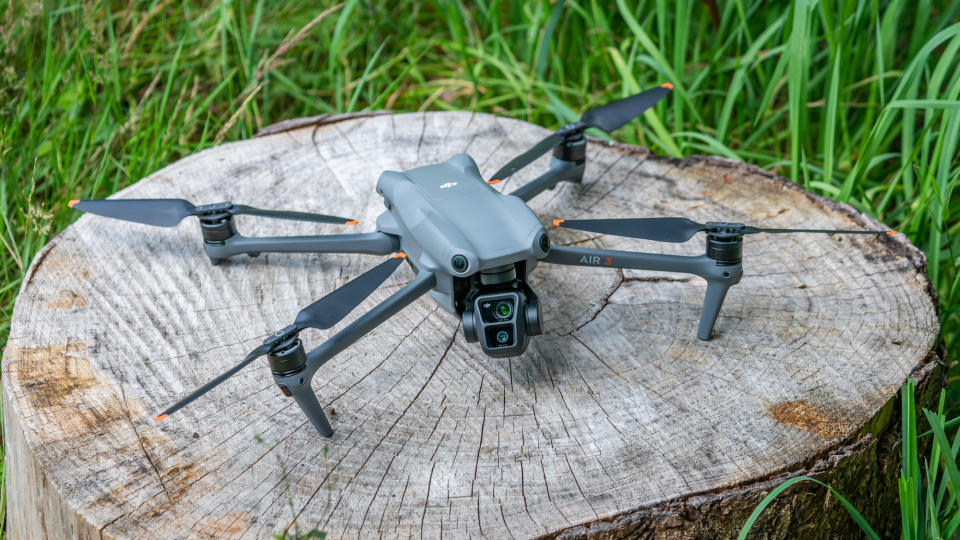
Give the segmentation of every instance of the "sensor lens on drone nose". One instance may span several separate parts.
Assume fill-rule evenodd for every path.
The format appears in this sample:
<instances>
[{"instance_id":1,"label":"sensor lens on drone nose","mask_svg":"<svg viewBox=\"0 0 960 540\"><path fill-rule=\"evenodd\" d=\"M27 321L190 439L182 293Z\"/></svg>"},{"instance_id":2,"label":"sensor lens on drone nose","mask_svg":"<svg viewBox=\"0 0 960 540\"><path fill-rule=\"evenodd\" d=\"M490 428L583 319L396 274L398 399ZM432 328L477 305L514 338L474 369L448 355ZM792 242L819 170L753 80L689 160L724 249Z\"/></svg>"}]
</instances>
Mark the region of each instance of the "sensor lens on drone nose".
<instances>
[{"instance_id":1,"label":"sensor lens on drone nose","mask_svg":"<svg viewBox=\"0 0 960 540\"><path fill-rule=\"evenodd\" d=\"M451 260L451 264L453 268L456 272L462 272L466 270L468 266L468 262L466 258L462 255L455 255Z\"/></svg>"},{"instance_id":2,"label":"sensor lens on drone nose","mask_svg":"<svg viewBox=\"0 0 960 540\"><path fill-rule=\"evenodd\" d=\"M497 341L502 344L506 343L509 339L509 335L507 331L502 330L498 332L497 331L496 337Z\"/></svg>"}]
</instances>

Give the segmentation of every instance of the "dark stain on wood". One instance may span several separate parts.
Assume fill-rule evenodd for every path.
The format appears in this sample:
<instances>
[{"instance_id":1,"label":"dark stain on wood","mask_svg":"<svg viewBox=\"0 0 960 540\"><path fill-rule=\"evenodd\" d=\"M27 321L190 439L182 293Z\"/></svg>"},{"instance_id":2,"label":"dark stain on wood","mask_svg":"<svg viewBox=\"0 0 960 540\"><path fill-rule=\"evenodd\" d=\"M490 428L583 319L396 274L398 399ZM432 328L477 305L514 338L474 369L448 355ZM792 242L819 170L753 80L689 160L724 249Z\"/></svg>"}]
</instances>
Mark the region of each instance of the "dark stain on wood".
<instances>
[{"instance_id":1,"label":"dark stain on wood","mask_svg":"<svg viewBox=\"0 0 960 540\"><path fill-rule=\"evenodd\" d=\"M817 434L826 439L835 439L843 435L848 427L846 423L821 407L801 401L788 401L779 403L769 407L772 416L779 422L783 424Z\"/></svg>"},{"instance_id":2,"label":"dark stain on wood","mask_svg":"<svg viewBox=\"0 0 960 540\"><path fill-rule=\"evenodd\" d=\"M86 343L71 342L65 344L24 348L18 350L18 377L25 390L29 390L34 405L38 408L48 408L62 405L64 400L73 393L85 390L96 385L97 380L92 371L89 359L77 355L86 351Z\"/></svg>"}]
</instances>

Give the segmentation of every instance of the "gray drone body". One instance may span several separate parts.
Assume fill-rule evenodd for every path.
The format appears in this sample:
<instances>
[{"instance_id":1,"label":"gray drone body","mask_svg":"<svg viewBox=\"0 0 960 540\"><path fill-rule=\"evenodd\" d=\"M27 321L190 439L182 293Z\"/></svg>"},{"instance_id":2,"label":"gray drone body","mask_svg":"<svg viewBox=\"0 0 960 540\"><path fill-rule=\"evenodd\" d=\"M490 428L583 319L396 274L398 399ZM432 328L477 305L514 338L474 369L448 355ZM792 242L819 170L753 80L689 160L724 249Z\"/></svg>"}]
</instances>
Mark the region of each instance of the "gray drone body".
<instances>
[{"instance_id":1,"label":"gray drone body","mask_svg":"<svg viewBox=\"0 0 960 540\"><path fill-rule=\"evenodd\" d=\"M527 275L535 267L537 260L545 256L548 250L546 230L540 220L520 198L498 192L483 179L473 159L465 154L458 154L444 162L400 172L388 171L383 173L377 182L377 192L383 196L387 210L377 218L377 230L401 237L401 249L416 268L427 270L435 274L438 283L430 295L450 313L457 313L453 297L453 279L524 262ZM458 256L466 258L466 265L454 266Z\"/></svg>"},{"instance_id":2,"label":"gray drone body","mask_svg":"<svg viewBox=\"0 0 960 540\"><path fill-rule=\"evenodd\" d=\"M548 235L541 221L519 197L501 193L483 179L473 159L465 154L458 154L446 161L401 172L387 171L380 176L376 188L388 209L377 218L377 231L400 237L400 248L417 271L428 271L435 276L436 283L430 294L442 307L465 320L465 332L471 341L480 341L485 351L492 356L513 356L524 351L529 333L539 333L539 311L530 314L531 321L525 321L527 307L535 296L524 283L528 275L549 250ZM510 306L494 316L477 318L472 314L496 308L497 304L484 305L486 301L507 302ZM497 324L497 331L491 330L494 343L488 343L482 330L488 322ZM500 331L506 332L504 342L498 344L496 337ZM490 293L499 296L491 300Z\"/></svg>"},{"instance_id":3,"label":"gray drone body","mask_svg":"<svg viewBox=\"0 0 960 540\"><path fill-rule=\"evenodd\" d=\"M272 335L236 365L175 403L154 419L161 420L189 404L265 354L275 382L283 394L294 399L321 436L330 437L334 433L311 386L311 378L328 361L427 292L443 307L460 318L467 342L479 342L485 354L494 357L518 356L526 350L531 336L542 333L539 299L526 280L538 263L689 273L705 279L707 286L696 337L709 340L727 291L742 278L742 247L745 234L800 232L861 234L890 234L894 231L847 231L757 228L739 223L711 222L701 224L686 218L664 218L553 220L553 226L665 242L686 242L699 232L705 232L705 252L695 257L569 246L551 246L543 224L525 202L562 182L581 182L586 160L584 129L593 127L612 133L664 97L673 86L665 85L587 111L577 123L567 124L503 166L486 182L471 157L460 153L446 161L401 172L382 172L376 187L387 209L377 219L377 231L367 233L277 237L245 237L238 231L232 216L245 215L355 226L356 220L322 214L264 209L224 202L197 206L183 199L126 199L69 201L76 210L148 225L174 227L189 215L199 219L204 251L214 265L242 253L253 257L263 252L348 253L383 255L400 252L300 311L293 323ZM406 260L415 268L415 278L308 353L298 334L305 328L330 329L381 285ZM545 173L506 195L491 187L553 150L553 156Z\"/></svg>"}]
</instances>

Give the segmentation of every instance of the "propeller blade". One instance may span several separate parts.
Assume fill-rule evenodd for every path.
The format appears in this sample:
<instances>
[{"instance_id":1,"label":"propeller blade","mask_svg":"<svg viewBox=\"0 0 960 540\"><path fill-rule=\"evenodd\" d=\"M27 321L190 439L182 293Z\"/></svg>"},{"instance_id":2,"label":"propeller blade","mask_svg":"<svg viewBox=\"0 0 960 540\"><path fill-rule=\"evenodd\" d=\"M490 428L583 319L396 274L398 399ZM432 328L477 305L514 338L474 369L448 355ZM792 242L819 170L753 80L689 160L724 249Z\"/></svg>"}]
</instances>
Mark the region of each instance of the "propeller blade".
<instances>
[{"instance_id":1,"label":"propeller blade","mask_svg":"<svg viewBox=\"0 0 960 540\"><path fill-rule=\"evenodd\" d=\"M308 328L326 329L331 327L341 320L355 308L384 282L400 265L407 256L402 252L364 273L300 311L293 325L299 329Z\"/></svg>"},{"instance_id":2,"label":"propeller blade","mask_svg":"<svg viewBox=\"0 0 960 540\"><path fill-rule=\"evenodd\" d=\"M200 387L155 417L154 421L160 421L194 401L232 376L261 356L269 353L286 337L295 336L298 331L310 327L324 329L331 327L344 317L387 279L406 258L406 254L400 253L361 275L302 310L298 315L293 326L280 331L251 352L242 361L219 376Z\"/></svg>"},{"instance_id":3,"label":"propeller blade","mask_svg":"<svg viewBox=\"0 0 960 540\"><path fill-rule=\"evenodd\" d=\"M219 376L200 387L184 398L165 410L159 415L154 418L156 422L164 419L171 414L181 409L226 380L238 372L259 357L270 352L273 343L264 343L255 349L244 358L244 360Z\"/></svg>"},{"instance_id":4,"label":"propeller blade","mask_svg":"<svg viewBox=\"0 0 960 540\"><path fill-rule=\"evenodd\" d=\"M183 199L113 199L109 200L74 200L69 202L69 207L78 210L106 217L150 225L165 227L172 227L177 225L186 217L195 214L195 205Z\"/></svg>"},{"instance_id":5,"label":"propeller blade","mask_svg":"<svg viewBox=\"0 0 960 540\"><path fill-rule=\"evenodd\" d=\"M704 225L686 218L668 217L662 218L605 219L566 220L560 219L554 220L554 226L562 227L585 231L658 241L680 243L685 242L698 232L706 229Z\"/></svg>"},{"instance_id":6,"label":"propeller blade","mask_svg":"<svg viewBox=\"0 0 960 540\"><path fill-rule=\"evenodd\" d=\"M669 93L673 86L668 82L660 86L620 100L594 108L585 112L578 123L567 126L550 135L522 154L516 157L491 176L490 183L496 183L510 176L519 170L525 167L565 140L567 136L584 131L587 127L596 127L608 132L614 131L634 119Z\"/></svg>"},{"instance_id":7,"label":"propeller blade","mask_svg":"<svg viewBox=\"0 0 960 540\"><path fill-rule=\"evenodd\" d=\"M733 234L782 233L868 234L896 234L896 231L801 229L771 228L760 228L732 222L709 222L702 224L682 217L668 217L664 218L602 219L571 220L554 219L554 226L570 228L578 230L665 242L684 243L699 231Z\"/></svg>"},{"instance_id":8,"label":"propeller blade","mask_svg":"<svg viewBox=\"0 0 960 540\"><path fill-rule=\"evenodd\" d=\"M565 138L566 134L563 132L556 132L543 139L527 151L513 159L492 175L490 182L495 183L507 178L519 170L525 167L561 143Z\"/></svg>"},{"instance_id":9,"label":"propeller blade","mask_svg":"<svg viewBox=\"0 0 960 540\"><path fill-rule=\"evenodd\" d=\"M744 234L769 233L813 233L836 234L853 234L872 235L882 234L893 235L898 233L894 230L836 230L814 229L796 229L774 228L759 228L751 226L744 226Z\"/></svg>"},{"instance_id":10,"label":"propeller blade","mask_svg":"<svg viewBox=\"0 0 960 540\"><path fill-rule=\"evenodd\" d=\"M218 203L213 205L197 206L183 199L110 199L108 200L72 200L68 205L74 209L107 217L155 226L172 227L180 223L185 217L213 212L224 212L234 215L244 214L271 218L323 223L337 223L356 226L358 220L320 214L301 212L259 209L251 206L228 203Z\"/></svg>"},{"instance_id":11,"label":"propeller blade","mask_svg":"<svg viewBox=\"0 0 960 540\"><path fill-rule=\"evenodd\" d=\"M245 205L240 205L234 204L229 212L234 215L250 215L270 218L301 221L321 223L336 223L350 225L356 225L358 220L321 214L291 211L269 210L257 208Z\"/></svg>"},{"instance_id":12,"label":"propeller blade","mask_svg":"<svg viewBox=\"0 0 960 540\"><path fill-rule=\"evenodd\" d=\"M632 96L586 111L581 118L581 122L587 127L597 127L608 133L615 131L635 118L654 105L671 91L673 87L669 82Z\"/></svg>"}]
</instances>

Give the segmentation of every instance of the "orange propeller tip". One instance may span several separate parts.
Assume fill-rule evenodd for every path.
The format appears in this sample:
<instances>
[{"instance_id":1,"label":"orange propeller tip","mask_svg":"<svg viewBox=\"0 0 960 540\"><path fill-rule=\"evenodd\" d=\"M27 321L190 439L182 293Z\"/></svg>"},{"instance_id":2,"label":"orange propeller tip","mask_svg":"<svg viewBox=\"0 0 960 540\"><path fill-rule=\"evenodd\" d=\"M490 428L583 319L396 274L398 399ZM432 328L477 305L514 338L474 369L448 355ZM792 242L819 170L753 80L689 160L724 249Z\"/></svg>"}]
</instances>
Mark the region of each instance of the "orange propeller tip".
<instances>
[{"instance_id":1,"label":"orange propeller tip","mask_svg":"<svg viewBox=\"0 0 960 540\"><path fill-rule=\"evenodd\" d=\"M80 202L80 200L70 200L68 203L68 207L71 208L73 208L76 204Z\"/></svg>"},{"instance_id":2,"label":"orange propeller tip","mask_svg":"<svg viewBox=\"0 0 960 540\"><path fill-rule=\"evenodd\" d=\"M358 220L354 219L353 220L349 220L345 222L346 225L350 225L351 226L356 225L360 222Z\"/></svg>"},{"instance_id":3,"label":"orange propeller tip","mask_svg":"<svg viewBox=\"0 0 960 540\"><path fill-rule=\"evenodd\" d=\"M555 219L553 220L553 224L555 227L559 227L561 223L565 221L564 219Z\"/></svg>"},{"instance_id":4,"label":"orange propeller tip","mask_svg":"<svg viewBox=\"0 0 960 540\"><path fill-rule=\"evenodd\" d=\"M499 179L495 179L493 180L488 181L488 184L493 185L498 183L502 181Z\"/></svg>"},{"instance_id":5,"label":"orange propeller tip","mask_svg":"<svg viewBox=\"0 0 960 540\"><path fill-rule=\"evenodd\" d=\"M162 414L154 418L155 421L160 421L168 417L168 414Z\"/></svg>"},{"instance_id":6,"label":"orange propeller tip","mask_svg":"<svg viewBox=\"0 0 960 540\"><path fill-rule=\"evenodd\" d=\"M666 82L662 84L661 87L666 88L671 90L675 87L674 86L672 83Z\"/></svg>"},{"instance_id":7,"label":"orange propeller tip","mask_svg":"<svg viewBox=\"0 0 960 540\"><path fill-rule=\"evenodd\" d=\"M893 230L885 232L888 235L893 235L898 234L898 231Z\"/></svg>"},{"instance_id":8,"label":"orange propeller tip","mask_svg":"<svg viewBox=\"0 0 960 540\"><path fill-rule=\"evenodd\" d=\"M407 257L405 253L403 252L398 252L397 254L392 257L393 258L403 258L405 259Z\"/></svg>"}]
</instances>

